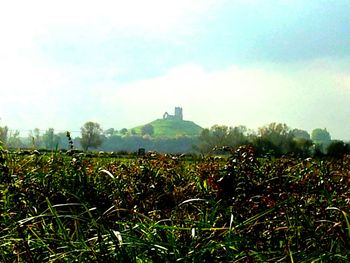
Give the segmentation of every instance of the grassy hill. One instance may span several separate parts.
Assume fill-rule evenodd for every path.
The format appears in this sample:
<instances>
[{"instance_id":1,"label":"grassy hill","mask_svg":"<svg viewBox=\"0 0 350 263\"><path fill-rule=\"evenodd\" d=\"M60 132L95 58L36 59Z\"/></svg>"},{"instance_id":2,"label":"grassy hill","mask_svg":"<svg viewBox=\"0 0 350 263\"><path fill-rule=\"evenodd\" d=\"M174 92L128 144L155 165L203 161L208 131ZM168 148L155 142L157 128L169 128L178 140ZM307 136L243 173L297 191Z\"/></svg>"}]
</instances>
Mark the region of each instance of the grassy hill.
<instances>
[{"instance_id":1,"label":"grassy hill","mask_svg":"<svg viewBox=\"0 0 350 263\"><path fill-rule=\"evenodd\" d=\"M198 136L201 132L203 128L191 121L181 120L162 119L158 119L154 121L147 124L151 124L154 128L154 137L167 137L172 138L178 136L184 135L185 136ZM137 134L141 134L141 129L144 125L133 128Z\"/></svg>"}]
</instances>

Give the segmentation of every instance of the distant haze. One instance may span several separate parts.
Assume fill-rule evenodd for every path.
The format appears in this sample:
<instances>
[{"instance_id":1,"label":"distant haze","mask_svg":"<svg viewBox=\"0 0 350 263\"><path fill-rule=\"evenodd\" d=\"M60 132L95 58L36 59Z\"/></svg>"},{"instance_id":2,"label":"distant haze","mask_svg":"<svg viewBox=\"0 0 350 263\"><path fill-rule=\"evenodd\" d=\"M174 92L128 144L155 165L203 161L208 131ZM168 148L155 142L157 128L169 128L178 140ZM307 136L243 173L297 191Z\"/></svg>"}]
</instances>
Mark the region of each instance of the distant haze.
<instances>
[{"instance_id":1,"label":"distant haze","mask_svg":"<svg viewBox=\"0 0 350 263\"><path fill-rule=\"evenodd\" d=\"M99 122L103 128L130 128L161 118L165 111L172 113L176 105L184 108L184 119L191 120L204 127L220 124L232 126L245 125L253 129L271 122L282 122L293 128L301 128L310 132L315 128L327 128L333 138L350 140L350 0L325 1L321 0L204 0L94 1L33 1L27 2L14 0L0 2L0 90L1 94L0 113L0 126L6 125L13 129L24 131L35 128L78 131L83 124L89 120Z\"/></svg>"}]
</instances>

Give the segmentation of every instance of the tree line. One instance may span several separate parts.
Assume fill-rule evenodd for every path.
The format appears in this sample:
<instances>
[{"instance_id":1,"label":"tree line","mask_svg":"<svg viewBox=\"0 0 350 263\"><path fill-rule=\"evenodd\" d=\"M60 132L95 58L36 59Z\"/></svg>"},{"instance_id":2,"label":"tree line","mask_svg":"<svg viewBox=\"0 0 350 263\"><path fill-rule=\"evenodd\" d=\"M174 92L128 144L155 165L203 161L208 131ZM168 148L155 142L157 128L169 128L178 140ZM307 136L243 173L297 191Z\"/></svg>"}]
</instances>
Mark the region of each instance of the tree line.
<instances>
[{"instance_id":1,"label":"tree line","mask_svg":"<svg viewBox=\"0 0 350 263\"><path fill-rule=\"evenodd\" d=\"M179 136L175 138L163 138L153 137L154 132L154 128L148 124L142 127L140 135L133 130L129 130L125 128L118 131L112 128L105 130L96 122L86 122L81 128L81 132L80 136L73 139L69 138L76 149L80 149L86 151L90 150L123 152L135 152L141 148L148 150L169 153L195 153L208 154L218 152L224 152L225 147L233 148L248 144L253 145L259 155L282 156L282 155L313 156L321 156L325 155L336 156L340 156L344 154L350 154L350 144L337 140L332 140L330 134L327 129L315 128L310 135L307 131L299 129L293 129L282 123L271 123L256 130L251 130L244 126L231 127L223 125L215 125L210 128L203 129L201 133L197 136L192 137L186 136ZM69 149L71 146L66 133L62 132L56 133L53 128L49 128L42 135L39 129L35 129L30 132L27 137L20 137L19 131L14 131L10 132L9 127L0 127L0 141L1 145L11 149L45 149L49 150L62 149Z\"/></svg>"},{"instance_id":2,"label":"tree line","mask_svg":"<svg viewBox=\"0 0 350 263\"><path fill-rule=\"evenodd\" d=\"M332 140L329 132L325 129L317 128L312 131L311 136L306 130L296 129L292 129L285 124L279 123L271 123L267 125L259 128L256 131L247 129L245 126L230 127L222 125L215 125L208 129L203 130L199 137L199 144L195 146L199 152L208 153L215 149L223 149L227 147L233 148L248 144L253 145L259 155L269 155L273 156L294 155L305 157L310 156L335 155L350 154L350 145L342 141Z\"/></svg>"}]
</instances>

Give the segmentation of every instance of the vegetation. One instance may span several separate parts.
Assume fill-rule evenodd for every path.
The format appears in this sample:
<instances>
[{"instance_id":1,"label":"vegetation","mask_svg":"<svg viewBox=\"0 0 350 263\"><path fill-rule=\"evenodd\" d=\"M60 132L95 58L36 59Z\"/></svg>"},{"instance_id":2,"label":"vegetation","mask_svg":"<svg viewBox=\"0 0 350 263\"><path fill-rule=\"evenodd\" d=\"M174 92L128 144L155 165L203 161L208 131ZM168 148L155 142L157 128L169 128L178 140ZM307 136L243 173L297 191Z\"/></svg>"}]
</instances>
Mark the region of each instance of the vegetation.
<instances>
[{"instance_id":1,"label":"vegetation","mask_svg":"<svg viewBox=\"0 0 350 263\"><path fill-rule=\"evenodd\" d=\"M2 149L0 153L0 260L4 262L211 262L348 262L350 247L350 217L348 213L350 208L350 158L346 155L338 159L258 158L255 148L246 146L232 150L227 148L231 156L224 158L191 158L150 154L141 158L117 159L101 156L89 157L84 154L67 155L57 152L41 155L34 151L26 155L20 153L10 153Z\"/></svg>"},{"instance_id":2,"label":"vegetation","mask_svg":"<svg viewBox=\"0 0 350 263\"><path fill-rule=\"evenodd\" d=\"M4 127L0 127L0 146L5 144L7 143L8 135L8 127L6 126Z\"/></svg>"},{"instance_id":3,"label":"vegetation","mask_svg":"<svg viewBox=\"0 0 350 263\"><path fill-rule=\"evenodd\" d=\"M57 135L54 133L54 129L53 128L49 128L44 134L42 137L43 137L43 141L46 149L53 150L57 148L60 142L61 138Z\"/></svg>"},{"instance_id":4,"label":"vegetation","mask_svg":"<svg viewBox=\"0 0 350 263\"><path fill-rule=\"evenodd\" d=\"M223 147L227 146L234 147L248 143L247 133L247 129L243 126L235 127L231 127L215 125L209 129L203 129L199 137L199 143L196 148L199 151L203 153L208 153L212 151L216 147Z\"/></svg>"},{"instance_id":5,"label":"vegetation","mask_svg":"<svg viewBox=\"0 0 350 263\"><path fill-rule=\"evenodd\" d=\"M119 152L121 151L130 153L137 152L139 148L143 148L149 151L156 151L164 153L190 153L194 152L193 144L194 145L198 144L198 139L195 137L180 136L176 138L153 138L148 134L143 136L131 135L121 136L123 135L115 135L108 137L104 139L103 143L99 149L104 151L108 151Z\"/></svg>"},{"instance_id":6,"label":"vegetation","mask_svg":"<svg viewBox=\"0 0 350 263\"><path fill-rule=\"evenodd\" d=\"M84 124L84 125L81 129L81 133L82 137L80 142L82 147L84 151L87 151L89 147L97 148L101 145L103 140L102 137L103 130L102 129L98 123L90 122L88 122Z\"/></svg>"},{"instance_id":7,"label":"vegetation","mask_svg":"<svg viewBox=\"0 0 350 263\"><path fill-rule=\"evenodd\" d=\"M312 131L311 137L314 142L317 146L318 150L322 152L322 153L326 153L327 146L328 147L331 143L331 137L329 133L326 129L322 129L318 128Z\"/></svg>"},{"instance_id":8,"label":"vegetation","mask_svg":"<svg viewBox=\"0 0 350 263\"><path fill-rule=\"evenodd\" d=\"M128 130L124 128L119 131L113 128L102 130L100 123L88 122L81 128L81 136L72 139L76 149L86 151L90 149L97 151L107 151L135 153L140 148L150 151L175 154L188 153L193 154L210 154L214 148L217 154L226 152L219 150L228 146L235 147L248 144L255 147L259 156L271 156L280 157L286 155L290 155L302 157L314 157L329 156L338 157L344 154L350 154L350 144L339 140L332 140L328 130L318 128L313 130L311 136L307 131L299 129L293 129L282 123L271 123L257 129L257 131L251 130L244 126L231 127L223 125L215 125L210 128L203 129L192 122L174 118L157 120L148 124ZM12 150L23 149L54 150L71 149L66 139L66 132L55 133L54 129L50 128L41 134L39 129L32 130L27 138L20 137L19 131L13 131L6 127L0 127L0 145Z\"/></svg>"},{"instance_id":9,"label":"vegetation","mask_svg":"<svg viewBox=\"0 0 350 263\"><path fill-rule=\"evenodd\" d=\"M198 125L191 121L182 120L176 119L158 119L154 121L147 124L153 126L154 132L153 136L156 137L160 137L175 138L181 136L198 136L202 130L202 128ZM134 128L136 134L142 134L142 128L145 126L142 126Z\"/></svg>"},{"instance_id":10,"label":"vegetation","mask_svg":"<svg viewBox=\"0 0 350 263\"><path fill-rule=\"evenodd\" d=\"M141 134L143 135L147 135L152 136L154 133L154 129L153 125L149 124L144 125L141 129Z\"/></svg>"}]
</instances>

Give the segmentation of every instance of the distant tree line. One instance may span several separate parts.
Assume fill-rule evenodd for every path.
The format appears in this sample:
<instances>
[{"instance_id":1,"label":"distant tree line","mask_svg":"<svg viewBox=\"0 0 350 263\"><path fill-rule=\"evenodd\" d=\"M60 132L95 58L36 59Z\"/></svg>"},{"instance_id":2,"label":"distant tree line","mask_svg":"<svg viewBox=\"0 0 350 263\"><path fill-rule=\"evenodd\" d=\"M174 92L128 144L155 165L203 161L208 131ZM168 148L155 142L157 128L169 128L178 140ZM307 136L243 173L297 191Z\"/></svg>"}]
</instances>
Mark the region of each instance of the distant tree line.
<instances>
[{"instance_id":1,"label":"distant tree line","mask_svg":"<svg viewBox=\"0 0 350 263\"><path fill-rule=\"evenodd\" d=\"M314 129L310 135L307 131L299 129L292 129L285 124L279 123L271 123L262 127L255 131L249 130L244 126L230 127L222 125L215 125L208 129L204 129L199 137L199 142L196 146L198 151L206 154L225 147L235 148L241 145L249 144L253 146L259 155L264 156L268 155L273 156L292 155L304 157L311 156L325 156L323 155L338 156L350 153L350 145L342 141L332 140L328 130L319 128Z\"/></svg>"},{"instance_id":2,"label":"distant tree line","mask_svg":"<svg viewBox=\"0 0 350 263\"><path fill-rule=\"evenodd\" d=\"M20 137L20 131L10 131L8 127L0 127L0 145L12 149L48 149L46 150L70 149L72 143L76 149L87 151L90 150L124 152L137 152L141 147L149 151L155 151L167 153L191 153L212 154L223 153L225 148L232 148L248 144L253 145L259 155L264 156L273 156L292 155L304 157L313 156L330 156L339 157L345 154L350 154L350 144L337 140L332 140L329 132L325 129L317 128L312 131L310 135L307 131L299 129L292 129L285 124L279 123L271 123L256 130L250 130L244 126L231 127L223 125L215 125L210 128L203 129L200 135L195 137L183 136L179 136L175 138L165 138L153 137L154 133L154 127L148 124L142 127L139 135L134 131L124 128L118 131L113 128L103 130L99 123L91 122L86 122L81 128L81 136L71 139L69 134L69 141L65 132L55 133L54 129L50 128L41 134L39 129L35 129L29 132L28 137Z\"/></svg>"}]
</instances>

